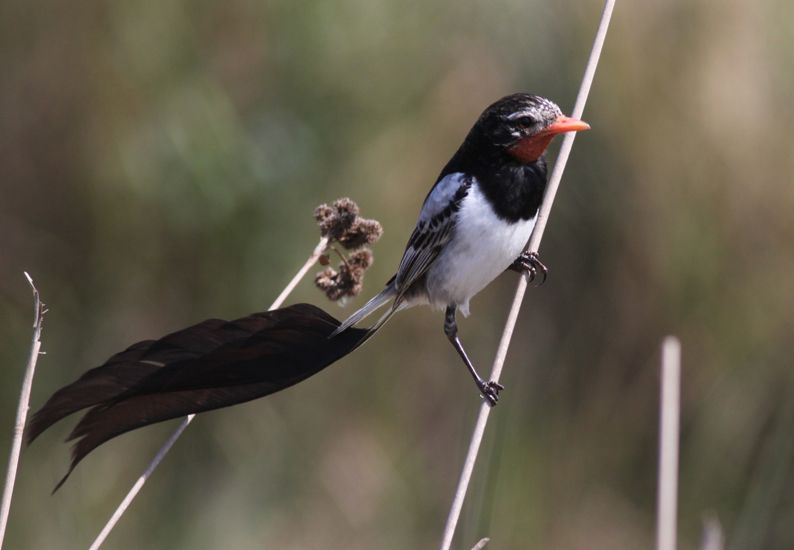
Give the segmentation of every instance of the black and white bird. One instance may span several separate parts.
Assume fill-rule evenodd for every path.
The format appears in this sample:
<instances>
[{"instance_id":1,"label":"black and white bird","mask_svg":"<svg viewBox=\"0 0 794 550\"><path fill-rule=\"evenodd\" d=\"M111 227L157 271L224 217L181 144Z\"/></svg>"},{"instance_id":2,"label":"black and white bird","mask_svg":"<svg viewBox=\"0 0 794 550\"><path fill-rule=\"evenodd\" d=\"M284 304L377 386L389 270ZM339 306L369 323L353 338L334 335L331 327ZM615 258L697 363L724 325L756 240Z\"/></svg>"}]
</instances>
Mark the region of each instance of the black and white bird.
<instances>
[{"instance_id":1,"label":"black and white bird","mask_svg":"<svg viewBox=\"0 0 794 550\"><path fill-rule=\"evenodd\" d=\"M546 269L536 256L524 253L548 182L544 151L556 134L590 129L586 123L564 116L558 106L549 100L535 95L520 93L504 97L487 108L474 125L458 150L441 172L425 201L396 273L383 290L341 324L334 334L339 334L389 302L392 306L369 331L375 332L397 311L417 305L428 304L437 309L445 309L444 332L462 358L483 396L493 406L502 387L494 382L486 382L477 374L457 335L456 310L468 316L470 299L507 269L528 270L533 278L539 268L544 278Z\"/></svg>"},{"instance_id":2,"label":"black and white bird","mask_svg":"<svg viewBox=\"0 0 794 550\"><path fill-rule=\"evenodd\" d=\"M552 101L522 92L501 98L482 113L427 195L396 273L380 293L342 323L314 305L298 304L233 320L210 319L157 339L134 344L54 393L34 416L26 431L28 443L65 416L88 409L66 440L75 440L70 467L60 486L80 460L102 443L125 432L153 423L241 403L285 389L313 375L359 347L396 312L412 306L426 304L445 311L444 332L462 358L483 397L492 405L496 404L502 385L484 381L477 373L457 337L456 311L468 316L470 299L508 268L545 277L546 269L535 255L524 253L548 182L544 152L556 134L589 129L587 123L564 116ZM360 329L353 326L389 302L390 306L370 329Z\"/></svg>"}]
</instances>

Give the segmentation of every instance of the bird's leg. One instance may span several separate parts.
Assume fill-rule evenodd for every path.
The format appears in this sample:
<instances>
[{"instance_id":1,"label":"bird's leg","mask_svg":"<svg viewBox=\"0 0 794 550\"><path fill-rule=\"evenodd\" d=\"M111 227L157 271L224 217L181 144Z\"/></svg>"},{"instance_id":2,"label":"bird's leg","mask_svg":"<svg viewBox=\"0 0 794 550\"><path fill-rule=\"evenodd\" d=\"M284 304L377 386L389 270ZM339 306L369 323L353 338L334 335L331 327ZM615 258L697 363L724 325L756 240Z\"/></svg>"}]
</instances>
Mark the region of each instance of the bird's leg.
<instances>
[{"instance_id":1,"label":"bird's leg","mask_svg":"<svg viewBox=\"0 0 794 550\"><path fill-rule=\"evenodd\" d=\"M548 268L541 262L537 253L523 251L508 269L521 273L527 272L529 277L529 282L533 282L540 273L541 278L537 285L538 286L542 285L546 281L548 273Z\"/></svg>"},{"instance_id":2,"label":"bird's leg","mask_svg":"<svg viewBox=\"0 0 794 550\"><path fill-rule=\"evenodd\" d=\"M481 394L490 406L495 406L499 397L499 392L505 388L498 383L491 381L485 382L477 373L466 353L457 335L456 310L456 306L448 306L446 310L444 328L444 332L462 359L473 378Z\"/></svg>"}]
</instances>

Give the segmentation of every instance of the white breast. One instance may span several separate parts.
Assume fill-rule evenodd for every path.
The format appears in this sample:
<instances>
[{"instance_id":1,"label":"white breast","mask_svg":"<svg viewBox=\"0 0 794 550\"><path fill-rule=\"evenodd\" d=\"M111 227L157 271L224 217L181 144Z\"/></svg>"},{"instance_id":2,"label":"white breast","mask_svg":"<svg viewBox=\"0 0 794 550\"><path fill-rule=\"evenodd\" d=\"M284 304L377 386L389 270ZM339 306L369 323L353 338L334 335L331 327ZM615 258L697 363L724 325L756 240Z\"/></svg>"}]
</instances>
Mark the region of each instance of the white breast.
<instances>
[{"instance_id":1,"label":"white breast","mask_svg":"<svg viewBox=\"0 0 794 550\"><path fill-rule=\"evenodd\" d=\"M461 204L453 238L445 247L428 271L426 282L428 298L432 306L442 308L452 304L457 305L464 316L469 314L469 300L512 264L524 248L535 225L535 218L517 223L510 223L497 217L476 183Z\"/></svg>"}]
</instances>

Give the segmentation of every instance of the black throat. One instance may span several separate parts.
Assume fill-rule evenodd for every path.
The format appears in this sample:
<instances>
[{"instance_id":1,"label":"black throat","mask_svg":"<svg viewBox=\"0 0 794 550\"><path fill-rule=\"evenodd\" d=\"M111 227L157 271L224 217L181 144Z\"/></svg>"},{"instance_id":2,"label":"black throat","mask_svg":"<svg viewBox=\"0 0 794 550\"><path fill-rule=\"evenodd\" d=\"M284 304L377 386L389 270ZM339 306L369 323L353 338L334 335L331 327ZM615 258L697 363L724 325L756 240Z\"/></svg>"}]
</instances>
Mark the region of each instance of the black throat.
<instances>
[{"instance_id":1,"label":"black throat","mask_svg":"<svg viewBox=\"0 0 794 550\"><path fill-rule=\"evenodd\" d=\"M445 167L440 175L439 180L448 174L459 172L476 177L483 193L489 200L496 214L502 219L512 223L533 218L539 209L547 183L547 169L544 154L534 162L527 164L519 163L502 148L489 144L477 143L473 140L467 139Z\"/></svg>"}]
</instances>

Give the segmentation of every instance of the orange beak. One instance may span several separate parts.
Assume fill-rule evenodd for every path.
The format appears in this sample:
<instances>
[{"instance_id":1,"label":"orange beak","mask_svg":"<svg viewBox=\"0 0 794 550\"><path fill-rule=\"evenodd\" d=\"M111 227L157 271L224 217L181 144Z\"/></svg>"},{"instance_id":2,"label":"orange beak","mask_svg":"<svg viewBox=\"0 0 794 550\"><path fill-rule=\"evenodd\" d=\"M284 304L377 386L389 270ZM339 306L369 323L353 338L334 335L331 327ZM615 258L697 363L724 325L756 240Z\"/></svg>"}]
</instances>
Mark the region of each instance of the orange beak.
<instances>
[{"instance_id":1,"label":"orange beak","mask_svg":"<svg viewBox=\"0 0 794 550\"><path fill-rule=\"evenodd\" d=\"M518 142L509 149L509 153L521 163L528 164L537 161L540 156L544 153L549 144L556 135L562 133L590 130L590 125L583 121L562 115L551 124L539 132Z\"/></svg>"},{"instance_id":2,"label":"orange beak","mask_svg":"<svg viewBox=\"0 0 794 550\"><path fill-rule=\"evenodd\" d=\"M590 130L590 125L583 121L562 115L555 120L552 124L538 134L539 135L547 134L555 135L560 133L582 131Z\"/></svg>"}]
</instances>

